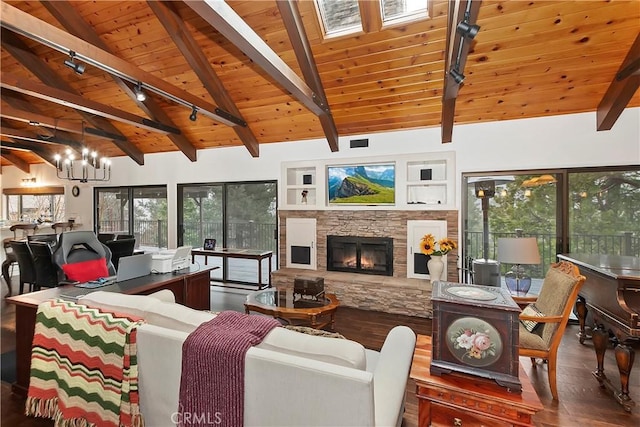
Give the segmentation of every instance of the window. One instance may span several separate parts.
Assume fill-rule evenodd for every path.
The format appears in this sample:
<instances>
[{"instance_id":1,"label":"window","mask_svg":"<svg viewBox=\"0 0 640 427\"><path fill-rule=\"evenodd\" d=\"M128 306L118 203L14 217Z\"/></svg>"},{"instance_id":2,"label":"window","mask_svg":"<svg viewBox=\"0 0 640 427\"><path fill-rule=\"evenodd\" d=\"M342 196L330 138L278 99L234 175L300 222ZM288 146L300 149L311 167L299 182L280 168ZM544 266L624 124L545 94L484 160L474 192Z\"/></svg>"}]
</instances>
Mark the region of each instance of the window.
<instances>
[{"instance_id":1,"label":"window","mask_svg":"<svg viewBox=\"0 0 640 427\"><path fill-rule=\"evenodd\" d=\"M464 258L463 270L469 270L469 260L483 258L494 260L498 259L497 238L518 236L536 237L542 264L527 267L530 276L541 280L558 253L574 253L640 256L640 166L627 167L607 167L485 173L481 174L463 174L463 226L461 247ZM511 266L500 266L502 276ZM481 189L488 197L483 200L478 194ZM488 180L493 184L483 188L483 182Z\"/></svg>"},{"instance_id":2,"label":"window","mask_svg":"<svg viewBox=\"0 0 640 427\"><path fill-rule=\"evenodd\" d=\"M332 0L317 0L316 5L320 16L324 31L326 36L337 36L357 32L362 30L362 23L358 1Z\"/></svg>"},{"instance_id":3,"label":"window","mask_svg":"<svg viewBox=\"0 0 640 427\"><path fill-rule=\"evenodd\" d=\"M136 239L136 245L147 250L156 250L168 247L168 226L167 221L168 215L166 186L143 186L139 187L95 188L96 204L96 233L106 233L129 234L134 235Z\"/></svg>"},{"instance_id":4,"label":"window","mask_svg":"<svg viewBox=\"0 0 640 427\"><path fill-rule=\"evenodd\" d=\"M7 188L3 190L5 197L5 207L4 217L8 220L14 222L60 222L65 220L65 208L64 187L33 187L31 188Z\"/></svg>"},{"instance_id":5,"label":"window","mask_svg":"<svg viewBox=\"0 0 640 427\"><path fill-rule=\"evenodd\" d=\"M383 24L390 24L398 22L402 22L415 19L426 18L429 16L428 11L428 0L380 0Z\"/></svg>"}]
</instances>

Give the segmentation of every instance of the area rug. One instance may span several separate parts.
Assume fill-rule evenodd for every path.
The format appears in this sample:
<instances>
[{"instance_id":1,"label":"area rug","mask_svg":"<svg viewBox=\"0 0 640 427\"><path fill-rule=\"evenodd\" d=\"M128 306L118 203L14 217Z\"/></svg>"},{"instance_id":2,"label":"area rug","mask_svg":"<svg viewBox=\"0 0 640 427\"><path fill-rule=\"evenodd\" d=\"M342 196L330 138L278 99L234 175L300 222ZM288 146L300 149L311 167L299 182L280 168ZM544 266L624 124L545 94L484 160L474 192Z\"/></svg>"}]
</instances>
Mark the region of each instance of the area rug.
<instances>
[{"instance_id":1,"label":"area rug","mask_svg":"<svg viewBox=\"0 0 640 427\"><path fill-rule=\"evenodd\" d=\"M9 351L1 354L0 361L0 381L8 383L14 383L16 380L16 351Z\"/></svg>"}]
</instances>

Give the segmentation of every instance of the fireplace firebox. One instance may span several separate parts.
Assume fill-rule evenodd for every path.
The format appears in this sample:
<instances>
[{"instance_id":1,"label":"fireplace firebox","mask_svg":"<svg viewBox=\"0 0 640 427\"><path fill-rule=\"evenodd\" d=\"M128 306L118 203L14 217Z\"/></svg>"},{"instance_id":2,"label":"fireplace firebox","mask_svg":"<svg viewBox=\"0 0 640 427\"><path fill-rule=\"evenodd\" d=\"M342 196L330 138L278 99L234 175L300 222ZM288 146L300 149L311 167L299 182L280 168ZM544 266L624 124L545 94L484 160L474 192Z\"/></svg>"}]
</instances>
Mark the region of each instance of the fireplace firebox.
<instances>
[{"instance_id":1,"label":"fireplace firebox","mask_svg":"<svg viewBox=\"0 0 640 427\"><path fill-rule=\"evenodd\" d=\"M369 274L373 274L389 276L393 276L393 239L389 238L350 236L327 236L327 270Z\"/></svg>"}]
</instances>

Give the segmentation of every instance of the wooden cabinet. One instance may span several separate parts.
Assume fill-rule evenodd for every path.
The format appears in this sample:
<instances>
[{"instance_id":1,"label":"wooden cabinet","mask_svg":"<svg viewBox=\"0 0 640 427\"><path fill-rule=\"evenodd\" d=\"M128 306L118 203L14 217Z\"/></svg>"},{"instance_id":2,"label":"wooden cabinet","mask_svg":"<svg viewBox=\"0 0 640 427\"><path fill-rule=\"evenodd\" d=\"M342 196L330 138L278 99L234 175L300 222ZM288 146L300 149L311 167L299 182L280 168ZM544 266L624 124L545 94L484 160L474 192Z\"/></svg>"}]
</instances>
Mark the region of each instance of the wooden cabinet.
<instances>
[{"instance_id":1,"label":"wooden cabinet","mask_svg":"<svg viewBox=\"0 0 640 427\"><path fill-rule=\"evenodd\" d=\"M522 393L510 393L506 389L487 379L460 374L445 374L441 376L431 375L430 371L432 346L430 336L418 335L410 376L416 383L416 392L418 399L418 415L419 427L438 426L533 426L532 418L535 413L544 409L524 370L521 366L519 372L522 389Z\"/></svg>"}]
</instances>

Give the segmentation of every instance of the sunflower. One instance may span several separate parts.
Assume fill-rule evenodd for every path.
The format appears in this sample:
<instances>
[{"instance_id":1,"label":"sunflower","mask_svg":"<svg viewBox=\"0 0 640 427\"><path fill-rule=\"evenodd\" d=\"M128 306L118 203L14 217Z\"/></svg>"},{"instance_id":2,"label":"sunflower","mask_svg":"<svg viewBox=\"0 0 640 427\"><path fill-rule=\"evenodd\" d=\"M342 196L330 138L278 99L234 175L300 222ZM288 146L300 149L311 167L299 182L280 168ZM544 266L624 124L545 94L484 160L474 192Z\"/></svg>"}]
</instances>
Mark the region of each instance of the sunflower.
<instances>
[{"instance_id":1,"label":"sunflower","mask_svg":"<svg viewBox=\"0 0 640 427\"><path fill-rule=\"evenodd\" d=\"M422 239L420 243L421 252L426 255L431 255L434 253L435 249L435 240L432 234L426 234Z\"/></svg>"},{"instance_id":2,"label":"sunflower","mask_svg":"<svg viewBox=\"0 0 640 427\"><path fill-rule=\"evenodd\" d=\"M443 238L436 242L435 237L430 233L423 236L420 243L420 249L422 254L429 255L436 255L438 256L445 255L453 250L457 248L457 243L452 239L447 238Z\"/></svg>"}]
</instances>

